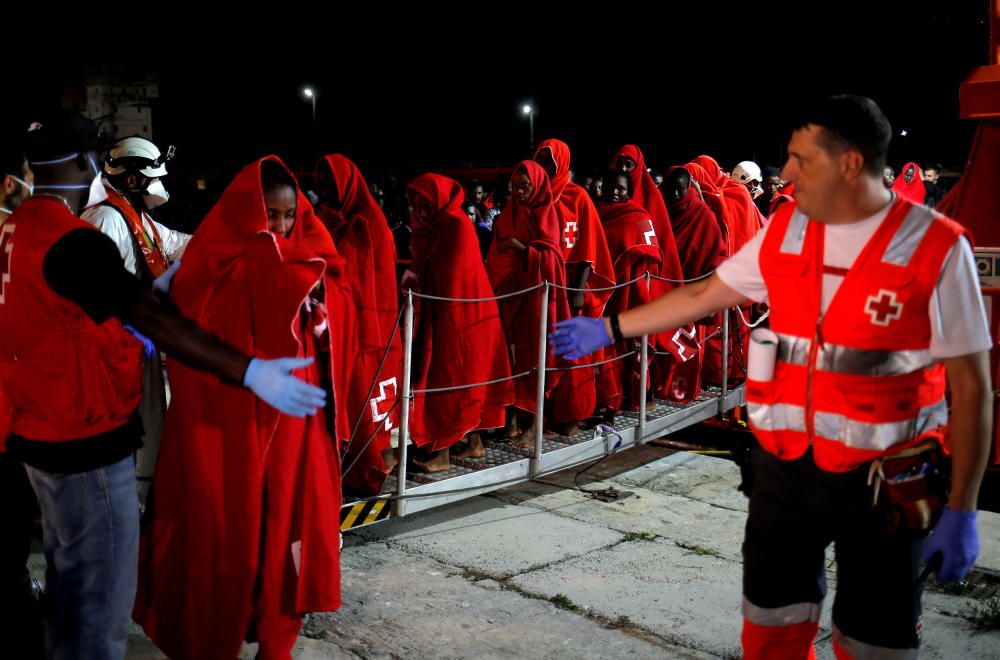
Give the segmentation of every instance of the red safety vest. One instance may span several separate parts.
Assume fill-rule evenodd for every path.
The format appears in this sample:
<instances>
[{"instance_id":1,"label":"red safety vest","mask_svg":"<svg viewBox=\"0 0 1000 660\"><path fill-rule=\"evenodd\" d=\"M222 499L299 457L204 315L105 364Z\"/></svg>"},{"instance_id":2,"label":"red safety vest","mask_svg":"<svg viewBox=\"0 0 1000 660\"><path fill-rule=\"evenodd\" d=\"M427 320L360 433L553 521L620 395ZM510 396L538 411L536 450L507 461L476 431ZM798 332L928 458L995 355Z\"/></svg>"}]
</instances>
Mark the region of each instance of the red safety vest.
<instances>
[{"instance_id":1,"label":"red safety vest","mask_svg":"<svg viewBox=\"0 0 1000 660\"><path fill-rule=\"evenodd\" d=\"M931 326L927 310L945 258L965 229L930 209L898 198L843 280L825 315L820 314L825 225L809 219L788 202L776 213L761 246L759 262L769 296L771 329L779 336L778 355L772 382L747 381L746 396L751 426L762 447L782 459L793 460L803 455L811 445L817 467L839 473L931 438L941 439L947 424L944 367L930 355Z\"/></svg>"},{"instance_id":2,"label":"red safety vest","mask_svg":"<svg viewBox=\"0 0 1000 660\"><path fill-rule=\"evenodd\" d=\"M134 245L138 248L139 254L135 254L137 272L141 272L141 266L139 262L140 254L153 278L159 277L169 268L169 260L163 248L162 240L155 225L150 221L148 232L143 221L143 217L124 196L107 183L105 189L108 196L106 203L114 207L124 218L134 238Z\"/></svg>"},{"instance_id":3,"label":"red safety vest","mask_svg":"<svg viewBox=\"0 0 1000 660\"><path fill-rule=\"evenodd\" d=\"M66 441L105 433L126 423L141 401L141 343L125 330L119 320L112 318L98 325L77 304L52 291L43 274L43 261L52 245L70 231L78 229L97 231L92 225L74 216L64 204L50 198L35 197L24 202L0 229L0 379L13 408L11 432L28 439L44 441Z\"/></svg>"}]
</instances>

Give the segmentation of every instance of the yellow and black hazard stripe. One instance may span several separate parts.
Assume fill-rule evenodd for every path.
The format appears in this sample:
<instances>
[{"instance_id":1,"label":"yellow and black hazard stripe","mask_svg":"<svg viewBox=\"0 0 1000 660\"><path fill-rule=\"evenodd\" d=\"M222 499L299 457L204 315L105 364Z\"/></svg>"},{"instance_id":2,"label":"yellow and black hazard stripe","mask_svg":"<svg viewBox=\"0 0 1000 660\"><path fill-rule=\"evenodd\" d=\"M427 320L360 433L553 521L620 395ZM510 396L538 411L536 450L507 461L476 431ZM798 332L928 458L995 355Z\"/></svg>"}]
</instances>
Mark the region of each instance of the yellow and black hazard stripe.
<instances>
[{"instance_id":1,"label":"yellow and black hazard stripe","mask_svg":"<svg viewBox=\"0 0 1000 660\"><path fill-rule=\"evenodd\" d=\"M342 508L340 516L340 530L344 531L370 524L389 518L391 513L391 502L387 500L374 500L363 502L359 502L351 506Z\"/></svg>"}]
</instances>

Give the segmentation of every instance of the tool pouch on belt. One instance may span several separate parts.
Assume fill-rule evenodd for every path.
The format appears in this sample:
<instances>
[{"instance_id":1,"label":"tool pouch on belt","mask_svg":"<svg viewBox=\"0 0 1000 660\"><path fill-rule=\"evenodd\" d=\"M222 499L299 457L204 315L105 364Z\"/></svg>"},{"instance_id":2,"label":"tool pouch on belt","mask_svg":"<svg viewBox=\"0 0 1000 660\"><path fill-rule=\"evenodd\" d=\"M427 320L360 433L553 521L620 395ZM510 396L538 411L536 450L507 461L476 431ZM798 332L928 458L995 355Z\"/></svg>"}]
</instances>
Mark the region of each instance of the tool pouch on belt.
<instances>
[{"instance_id":1,"label":"tool pouch on belt","mask_svg":"<svg viewBox=\"0 0 1000 660\"><path fill-rule=\"evenodd\" d=\"M868 483L873 486L873 507L879 508L885 513L888 532L893 533L909 534L918 537L926 536L936 524L940 516L947 498L948 481L942 467L942 458L939 446L934 442L929 442L874 461L869 472Z\"/></svg>"}]
</instances>

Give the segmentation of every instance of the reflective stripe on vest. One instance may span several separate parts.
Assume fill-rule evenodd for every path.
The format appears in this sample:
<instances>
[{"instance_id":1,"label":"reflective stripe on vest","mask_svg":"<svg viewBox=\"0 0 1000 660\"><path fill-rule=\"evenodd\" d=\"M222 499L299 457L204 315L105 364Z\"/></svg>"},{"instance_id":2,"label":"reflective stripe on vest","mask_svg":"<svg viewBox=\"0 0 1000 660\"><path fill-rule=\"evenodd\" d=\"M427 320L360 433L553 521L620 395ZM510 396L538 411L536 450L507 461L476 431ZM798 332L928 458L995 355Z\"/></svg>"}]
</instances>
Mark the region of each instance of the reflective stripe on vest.
<instances>
[{"instance_id":1,"label":"reflective stripe on vest","mask_svg":"<svg viewBox=\"0 0 1000 660\"><path fill-rule=\"evenodd\" d=\"M882 261L900 266L907 266L930 226L935 217L935 213L931 209L915 203L909 211L888 245L882 257Z\"/></svg>"},{"instance_id":2,"label":"reflective stripe on vest","mask_svg":"<svg viewBox=\"0 0 1000 660\"><path fill-rule=\"evenodd\" d=\"M891 422L871 423L853 420L841 414L817 411L814 415L814 429L818 437L838 441L848 447L864 450L883 451L897 444L905 442L946 424L948 417L947 402L943 399L932 405L922 408L915 417ZM756 429L767 432L780 431L806 432L805 407L793 404L752 404L748 402L748 409L750 420Z\"/></svg>"},{"instance_id":3,"label":"reflective stripe on vest","mask_svg":"<svg viewBox=\"0 0 1000 660\"><path fill-rule=\"evenodd\" d=\"M927 350L909 350L895 351L858 349L827 343L823 343L817 352L815 370L866 376L893 376L909 374L932 366L936 361ZM811 339L778 333L778 359L793 365L807 366L811 344Z\"/></svg>"}]
</instances>

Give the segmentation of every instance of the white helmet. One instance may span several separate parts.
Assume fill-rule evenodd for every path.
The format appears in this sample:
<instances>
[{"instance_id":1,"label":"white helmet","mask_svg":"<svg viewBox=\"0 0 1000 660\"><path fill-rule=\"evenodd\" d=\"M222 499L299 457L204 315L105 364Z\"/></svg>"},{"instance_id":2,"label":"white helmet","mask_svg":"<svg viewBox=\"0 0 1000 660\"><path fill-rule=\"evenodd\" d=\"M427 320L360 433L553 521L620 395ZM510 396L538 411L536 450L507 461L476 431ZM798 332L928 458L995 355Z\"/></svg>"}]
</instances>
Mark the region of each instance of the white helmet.
<instances>
[{"instance_id":1,"label":"white helmet","mask_svg":"<svg viewBox=\"0 0 1000 660\"><path fill-rule=\"evenodd\" d=\"M115 143L105 159L104 172L109 175L117 175L127 171L133 171L148 177L157 178L167 174L165 163L173 157L175 149L172 145L163 153L150 141L138 136L130 136L122 139Z\"/></svg>"},{"instance_id":2,"label":"white helmet","mask_svg":"<svg viewBox=\"0 0 1000 660\"><path fill-rule=\"evenodd\" d=\"M761 169L758 164L752 161L741 161L733 170L731 176L731 180L740 182L745 184L751 181L757 181L758 183L762 181L762 174Z\"/></svg>"}]
</instances>

